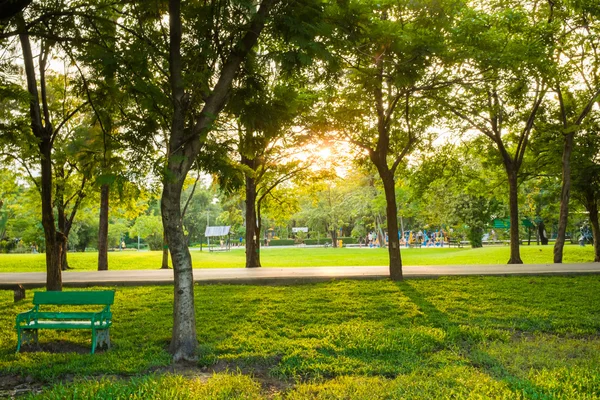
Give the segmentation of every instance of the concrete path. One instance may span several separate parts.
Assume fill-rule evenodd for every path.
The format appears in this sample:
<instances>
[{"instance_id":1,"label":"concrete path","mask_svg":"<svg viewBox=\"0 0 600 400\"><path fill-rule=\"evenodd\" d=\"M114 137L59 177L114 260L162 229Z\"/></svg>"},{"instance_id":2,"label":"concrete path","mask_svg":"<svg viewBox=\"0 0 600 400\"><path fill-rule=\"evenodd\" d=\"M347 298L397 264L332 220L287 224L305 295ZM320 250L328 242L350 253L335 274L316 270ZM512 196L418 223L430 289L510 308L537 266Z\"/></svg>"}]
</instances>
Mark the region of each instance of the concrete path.
<instances>
[{"instance_id":1,"label":"concrete path","mask_svg":"<svg viewBox=\"0 0 600 400\"><path fill-rule=\"evenodd\" d=\"M345 279L386 279L389 275L388 267L306 267L304 268L271 268L249 269L242 268L228 269L194 269L194 279L199 284L290 284ZM451 276L488 275L492 276L521 275L555 275L600 274L600 263L579 263L575 264L536 264L514 265L466 265L424 266L403 266L405 278L433 278L443 276ZM173 270L158 270L74 271L63 272L63 285L68 287L87 286L142 285L164 285L173 283ZM0 288L9 289L18 283L28 288L45 286L46 274L42 273L0 273Z\"/></svg>"}]
</instances>

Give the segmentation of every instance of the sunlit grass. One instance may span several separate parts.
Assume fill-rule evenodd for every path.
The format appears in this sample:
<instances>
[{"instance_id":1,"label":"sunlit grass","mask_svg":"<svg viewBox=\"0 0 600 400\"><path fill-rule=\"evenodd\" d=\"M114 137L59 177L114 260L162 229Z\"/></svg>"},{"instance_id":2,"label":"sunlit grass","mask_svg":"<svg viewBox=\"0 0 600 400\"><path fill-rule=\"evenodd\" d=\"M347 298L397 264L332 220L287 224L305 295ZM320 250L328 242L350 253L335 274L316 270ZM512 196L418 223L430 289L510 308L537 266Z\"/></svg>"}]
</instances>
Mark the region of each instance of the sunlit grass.
<instances>
[{"instance_id":1,"label":"sunlit grass","mask_svg":"<svg viewBox=\"0 0 600 400\"><path fill-rule=\"evenodd\" d=\"M196 287L196 309L200 359L197 366L211 375L214 369L218 374L207 381L189 377L154 376L156 368L170 364L167 349L171 331L173 287L118 287L114 309L114 324L111 330L113 349L89 356L90 332L40 332L41 351L15 354L16 334L13 329L0 330L0 375L17 375L47 382L46 398L72 398L75 392L84 397L127 398L169 398L174 383L181 387L181 398L243 398L244 393L252 393L252 398L328 399L449 398L598 398L600 391L600 277L592 275L572 277L470 277L415 280L399 283L388 281L346 281L294 286L253 286L221 285ZM11 293L0 292L0 325L13 327L15 314L30 307L30 298L14 305ZM80 353L55 351L52 347L66 343L79 349ZM69 375L88 378L63 385L57 384ZM96 377L115 376L96 382Z\"/></svg>"},{"instance_id":2,"label":"sunlit grass","mask_svg":"<svg viewBox=\"0 0 600 400\"><path fill-rule=\"evenodd\" d=\"M377 266L388 265L388 249L353 248L280 248L272 247L261 249L261 258L263 267L302 267L325 266ZM402 249L401 253L404 265L446 265L505 264L509 258L509 246L490 246L476 249L468 248L418 248ZM162 252L137 251L109 252L109 270L159 269L162 261ZM190 249L194 268L241 268L245 266L245 253L243 248L236 248L228 252L210 252ZM45 254L0 254L0 272L45 272ZM552 263L553 257L553 246L521 246L521 255L524 262L529 264ZM69 253L69 264L74 271L93 270L97 269L97 253ZM575 245L565 246L564 263L592 262L594 257L592 246L581 247Z\"/></svg>"}]
</instances>

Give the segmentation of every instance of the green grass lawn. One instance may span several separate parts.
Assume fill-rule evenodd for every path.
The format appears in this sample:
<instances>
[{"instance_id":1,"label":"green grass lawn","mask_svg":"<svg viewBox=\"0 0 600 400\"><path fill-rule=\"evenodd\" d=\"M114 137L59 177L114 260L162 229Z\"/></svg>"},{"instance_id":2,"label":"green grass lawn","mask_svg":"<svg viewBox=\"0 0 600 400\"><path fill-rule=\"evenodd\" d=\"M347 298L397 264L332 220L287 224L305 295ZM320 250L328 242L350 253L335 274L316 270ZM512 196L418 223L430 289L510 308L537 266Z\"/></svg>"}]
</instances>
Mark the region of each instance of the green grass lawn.
<instances>
[{"instance_id":1,"label":"green grass lawn","mask_svg":"<svg viewBox=\"0 0 600 400\"><path fill-rule=\"evenodd\" d=\"M226 285L196 287L196 305L200 360L194 373L163 374L170 358L166 350L171 334L173 287L117 287L111 350L89 356L90 332L40 332L40 350L15 354L16 334L13 328L15 314L30 308L31 297L14 305L11 292L0 292L0 375L46 383L43 398L103 398L328 399L465 398L600 399L600 276L571 277L472 277L414 280L398 283L387 281L345 281L293 286L250 286Z\"/></svg>"},{"instance_id":2,"label":"green grass lawn","mask_svg":"<svg viewBox=\"0 0 600 400\"><path fill-rule=\"evenodd\" d=\"M379 266L388 264L388 254L386 249L351 248L279 248L273 247L261 249L261 258L263 267L300 267L323 266ZM476 249L468 248L442 248L402 249L403 265L494 264L505 264L509 258L509 246L491 246ZM109 269L114 270L141 269L155 269L161 266L162 252L135 251L109 252ZM245 266L245 254L243 249L234 249L229 252L216 252L212 253L191 249L194 268L240 268ZM45 272L45 254L0 254L0 272ZM553 246L521 246L521 253L523 261L530 264L551 263L553 259ZM97 269L97 253L69 253L69 264L76 271ZM593 261L593 246L580 247L575 245L565 246L564 263Z\"/></svg>"}]
</instances>

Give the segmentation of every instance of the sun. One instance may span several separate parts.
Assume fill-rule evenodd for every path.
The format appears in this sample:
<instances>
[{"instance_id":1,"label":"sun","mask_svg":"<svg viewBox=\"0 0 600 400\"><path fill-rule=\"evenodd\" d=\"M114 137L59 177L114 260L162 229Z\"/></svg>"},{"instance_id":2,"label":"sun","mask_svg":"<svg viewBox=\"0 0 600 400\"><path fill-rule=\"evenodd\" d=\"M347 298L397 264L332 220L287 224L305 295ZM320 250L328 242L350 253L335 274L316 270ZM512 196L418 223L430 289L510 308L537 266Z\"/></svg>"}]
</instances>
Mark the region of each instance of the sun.
<instances>
[{"instance_id":1,"label":"sun","mask_svg":"<svg viewBox=\"0 0 600 400\"><path fill-rule=\"evenodd\" d=\"M323 160L327 160L331 159L332 155L332 149L327 145L326 145L318 149L316 152L317 157L318 157Z\"/></svg>"}]
</instances>

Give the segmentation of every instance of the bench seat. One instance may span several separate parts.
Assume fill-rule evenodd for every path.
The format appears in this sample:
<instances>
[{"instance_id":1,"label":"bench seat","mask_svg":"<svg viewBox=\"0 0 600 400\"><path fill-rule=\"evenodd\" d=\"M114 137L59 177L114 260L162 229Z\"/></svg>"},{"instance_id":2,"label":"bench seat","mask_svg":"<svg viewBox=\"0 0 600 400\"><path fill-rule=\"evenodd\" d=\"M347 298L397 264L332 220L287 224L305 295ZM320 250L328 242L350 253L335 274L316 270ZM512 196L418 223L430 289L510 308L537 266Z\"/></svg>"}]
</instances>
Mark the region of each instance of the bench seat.
<instances>
[{"instance_id":1,"label":"bench seat","mask_svg":"<svg viewBox=\"0 0 600 400\"><path fill-rule=\"evenodd\" d=\"M60 330L62 329L66 330L71 329L92 329L92 326L94 325L96 329L105 329L110 328L111 324L107 322L96 321L93 325L91 321L61 321L46 320L42 321L32 321L28 323L21 325L20 329L56 329Z\"/></svg>"}]
</instances>

